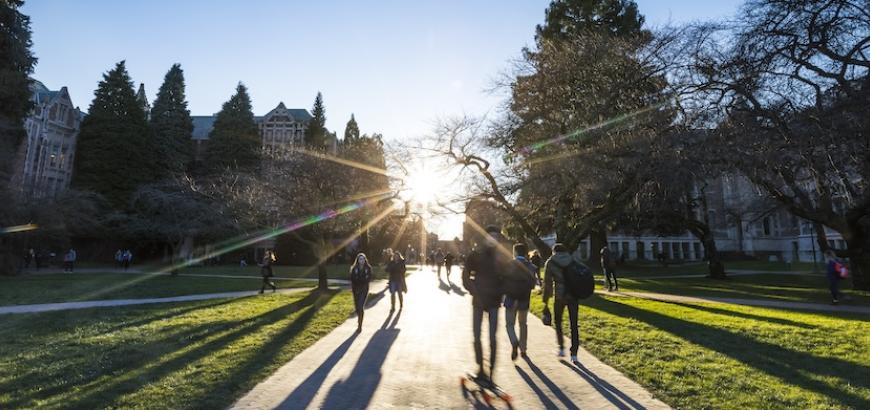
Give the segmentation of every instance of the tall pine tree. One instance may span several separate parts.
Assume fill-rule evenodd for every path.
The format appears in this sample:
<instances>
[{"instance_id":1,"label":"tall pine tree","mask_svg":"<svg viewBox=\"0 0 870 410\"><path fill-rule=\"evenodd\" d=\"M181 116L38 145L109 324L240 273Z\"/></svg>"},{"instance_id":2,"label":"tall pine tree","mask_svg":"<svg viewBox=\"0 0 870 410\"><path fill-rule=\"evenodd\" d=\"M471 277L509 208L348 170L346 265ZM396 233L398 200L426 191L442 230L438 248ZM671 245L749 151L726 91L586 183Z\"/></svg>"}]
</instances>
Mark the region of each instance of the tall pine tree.
<instances>
[{"instance_id":1,"label":"tall pine tree","mask_svg":"<svg viewBox=\"0 0 870 410\"><path fill-rule=\"evenodd\" d=\"M641 35L644 18L639 12L637 5L634 0L552 0L546 11L545 24L536 26L536 39L539 44L544 40L552 40L559 41L569 39L586 32L594 32L619 36Z\"/></svg>"},{"instance_id":2,"label":"tall pine tree","mask_svg":"<svg viewBox=\"0 0 870 410\"><path fill-rule=\"evenodd\" d=\"M326 147L329 136L328 132L325 126L326 119L325 114L325 109L321 92L318 92L311 113L313 118L308 123L305 133L305 142L310 148L322 149Z\"/></svg>"},{"instance_id":3,"label":"tall pine tree","mask_svg":"<svg viewBox=\"0 0 870 410\"><path fill-rule=\"evenodd\" d=\"M159 90L151 112L150 127L159 146L160 162L168 173L181 173L185 171L188 165L192 160L192 144L191 137L193 126L185 97L185 85L183 71L179 64L174 64L166 74L164 81Z\"/></svg>"},{"instance_id":4,"label":"tall pine tree","mask_svg":"<svg viewBox=\"0 0 870 410\"><path fill-rule=\"evenodd\" d=\"M357 123L355 119L353 113L350 119L347 124L344 134L344 142L347 143L355 140L360 138L360 131Z\"/></svg>"},{"instance_id":5,"label":"tall pine tree","mask_svg":"<svg viewBox=\"0 0 870 410\"><path fill-rule=\"evenodd\" d=\"M95 92L95 97L89 108L88 114L82 122L77 144L77 157L75 163L73 185L80 189L89 190L102 194L117 208L125 208L130 195L138 186L146 183L153 182L158 174L157 147L149 132L145 114L137 100L134 92L133 83L125 67L125 61L120 61L114 68L104 75Z\"/></svg>"},{"instance_id":6,"label":"tall pine tree","mask_svg":"<svg viewBox=\"0 0 870 410\"><path fill-rule=\"evenodd\" d=\"M23 122L31 108L30 76L37 61L30 50L31 44L30 18L17 10L23 5L23 0L7 0L0 2L0 85L0 145L0 188L4 188L9 180L14 156L24 136Z\"/></svg>"},{"instance_id":7,"label":"tall pine tree","mask_svg":"<svg viewBox=\"0 0 870 410\"><path fill-rule=\"evenodd\" d=\"M249 168L255 166L259 163L261 143L258 129L252 111L251 100L246 87L240 82L236 89L236 93L224 104L215 121L213 130L210 132L204 157L206 168L212 172L218 172L226 168Z\"/></svg>"}]
</instances>

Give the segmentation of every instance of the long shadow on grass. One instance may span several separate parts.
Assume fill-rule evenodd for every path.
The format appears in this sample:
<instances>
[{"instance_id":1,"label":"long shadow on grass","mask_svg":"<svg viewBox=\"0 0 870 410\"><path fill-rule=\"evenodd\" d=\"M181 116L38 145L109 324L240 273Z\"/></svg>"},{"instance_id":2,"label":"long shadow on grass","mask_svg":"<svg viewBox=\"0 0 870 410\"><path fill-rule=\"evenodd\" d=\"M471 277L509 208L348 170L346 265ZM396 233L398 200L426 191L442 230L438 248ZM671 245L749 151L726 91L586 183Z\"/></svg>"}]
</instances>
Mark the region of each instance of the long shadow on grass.
<instances>
[{"instance_id":1,"label":"long shadow on grass","mask_svg":"<svg viewBox=\"0 0 870 410\"><path fill-rule=\"evenodd\" d=\"M275 358L280 354L282 349L286 348L298 334L302 332L315 315L321 308L329 303L340 290L330 290L322 293L312 292L319 295L314 305L276 334L266 343L258 348L255 353L237 366L234 366L232 372L223 378L224 382L211 386L208 392L194 399L204 407L222 408L228 405L230 401L251 389L263 369L278 364ZM349 346L355 336L344 342Z\"/></svg>"},{"instance_id":2,"label":"long shadow on grass","mask_svg":"<svg viewBox=\"0 0 870 410\"><path fill-rule=\"evenodd\" d=\"M677 302L661 301L664 303L680 306L685 308L699 310L720 315L738 317L751 320L764 321L781 325L798 327L806 329L813 329L817 328L816 326L781 318L775 318L747 313L717 308L708 305L690 304Z\"/></svg>"},{"instance_id":3,"label":"long shadow on grass","mask_svg":"<svg viewBox=\"0 0 870 410\"><path fill-rule=\"evenodd\" d=\"M63 406L75 408L91 408L106 407L123 396L141 389L143 385L157 381L185 367L198 360L218 352L237 340L255 332L263 327L282 320L295 312L306 310L295 322L306 323L315 312L311 307L321 295L316 292L312 292L304 298L256 316L240 320L215 324L210 323L196 328L203 329L193 341L187 340L177 342L177 348L183 348L200 339L205 339L213 335L226 333L185 353L178 355L167 361L160 361L164 355L174 353L158 350L162 342L145 344L140 350L147 352L138 363L123 362L121 366L107 370L103 374L117 373L118 377L114 377L108 382L82 387L87 393L63 402ZM154 352L150 350L152 344L156 347Z\"/></svg>"},{"instance_id":4,"label":"long shadow on grass","mask_svg":"<svg viewBox=\"0 0 870 410\"><path fill-rule=\"evenodd\" d=\"M398 316L394 320L391 312L380 329L376 331L361 354L354 368L347 379L338 381L333 385L323 403L322 408L332 409L361 408L367 408L383 376L381 369L389 351L396 340L400 330L395 328Z\"/></svg>"},{"instance_id":5,"label":"long shadow on grass","mask_svg":"<svg viewBox=\"0 0 870 410\"><path fill-rule=\"evenodd\" d=\"M832 398L854 408L870 408L870 401L837 386L860 385L870 379L870 368L838 359L815 356L807 353L795 351L724 330L671 317L647 310L637 308L611 300L601 298L599 303L595 303L595 308L619 317L629 317L646 323L690 342L718 352L753 367L786 383L793 384ZM825 384L805 374L834 377L839 379L835 385Z\"/></svg>"}]
</instances>

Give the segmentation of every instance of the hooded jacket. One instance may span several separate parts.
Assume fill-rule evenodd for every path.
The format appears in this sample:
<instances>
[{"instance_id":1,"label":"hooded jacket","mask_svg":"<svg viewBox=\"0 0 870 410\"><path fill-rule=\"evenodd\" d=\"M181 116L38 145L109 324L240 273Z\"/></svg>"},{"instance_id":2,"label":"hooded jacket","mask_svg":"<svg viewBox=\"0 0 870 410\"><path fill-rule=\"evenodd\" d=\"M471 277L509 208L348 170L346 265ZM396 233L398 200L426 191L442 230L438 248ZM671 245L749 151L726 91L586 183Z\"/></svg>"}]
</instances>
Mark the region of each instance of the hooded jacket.
<instances>
[{"instance_id":1,"label":"hooded jacket","mask_svg":"<svg viewBox=\"0 0 870 410\"><path fill-rule=\"evenodd\" d=\"M544 288L544 292L543 296L544 300L548 300L552 295L557 299L561 299L565 294L565 282L563 272L563 268L569 265L572 261L582 263L579 259L574 258L570 253L564 252L556 252L548 259L545 265Z\"/></svg>"}]
</instances>

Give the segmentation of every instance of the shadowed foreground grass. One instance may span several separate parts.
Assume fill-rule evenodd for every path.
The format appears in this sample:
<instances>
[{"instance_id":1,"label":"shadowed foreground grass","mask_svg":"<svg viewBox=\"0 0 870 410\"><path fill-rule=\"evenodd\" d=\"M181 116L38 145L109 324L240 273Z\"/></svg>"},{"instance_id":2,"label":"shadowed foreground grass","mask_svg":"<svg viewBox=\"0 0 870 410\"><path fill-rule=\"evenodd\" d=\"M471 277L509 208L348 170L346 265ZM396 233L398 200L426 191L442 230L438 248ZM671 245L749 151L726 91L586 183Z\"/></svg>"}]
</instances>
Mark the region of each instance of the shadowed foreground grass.
<instances>
[{"instance_id":1,"label":"shadowed foreground grass","mask_svg":"<svg viewBox=\"0 0 870 410\"><path fill-rule=\"evenodd\" d=\"M719 304L678 304L623 297L593 297L581 304L580 319L581 344L597 357L651 390L655 396L679 409L735 409L758 408L794 409L870 409L870 316L816 314ZM543 306L538 295L534 295L532 310L540 316Z\"/></svg>"},{"instance_id":2,"label":"shadowed foreground grass","mask_svg":"<svg viewBox=\"0 0 870 410\"><path fill-rule=\"evenodd\" d=\"M333 291L324 293L308 292L292 295L274 295L141 307L107 308L26 315L9 315L0 317L0 408L81 409L112 408L147 409L218 409L226 407L286 362L347 319L353 308L349 292Z\"/></svg>"},{"instance_id":3,"label":"shadowed foreground grass","mask_svg":"<svg viewBox=\"0 0 870 410\"><path fill-rule=\"evenodd\" d=\"M75 274L45 274L13 276L14 277L0 276L0 305L12 305L93 300L167 297L184 295L253 290L260 290L261 280L259 276L249 278L205 278L161 275L147 276L140 274L106 273L77 273ZM276 280L276 285L282 288L311 287L317 283L306 281Z\"/></svg>"}]
</instances>

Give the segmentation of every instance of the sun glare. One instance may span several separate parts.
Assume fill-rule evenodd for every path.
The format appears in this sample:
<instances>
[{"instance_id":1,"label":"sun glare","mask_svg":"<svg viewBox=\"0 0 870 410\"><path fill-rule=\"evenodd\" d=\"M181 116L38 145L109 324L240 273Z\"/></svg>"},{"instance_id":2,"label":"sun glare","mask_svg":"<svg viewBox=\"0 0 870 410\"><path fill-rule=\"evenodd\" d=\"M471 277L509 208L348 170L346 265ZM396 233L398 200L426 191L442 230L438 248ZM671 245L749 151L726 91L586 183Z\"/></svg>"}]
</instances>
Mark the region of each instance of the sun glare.
<instances>
[{"instance_id":1,"label":"sun glare","mask_svg":"<svg viewBox=\"0 0 870 410\"><path fill-rule=\"evenodd\" d=\"M434 173L423 171L419 171L410 174L405 178L406 194L406 199L422 205L432 204L436 201L439 189L443 183Z\"/></svg>"}]
</instances>

